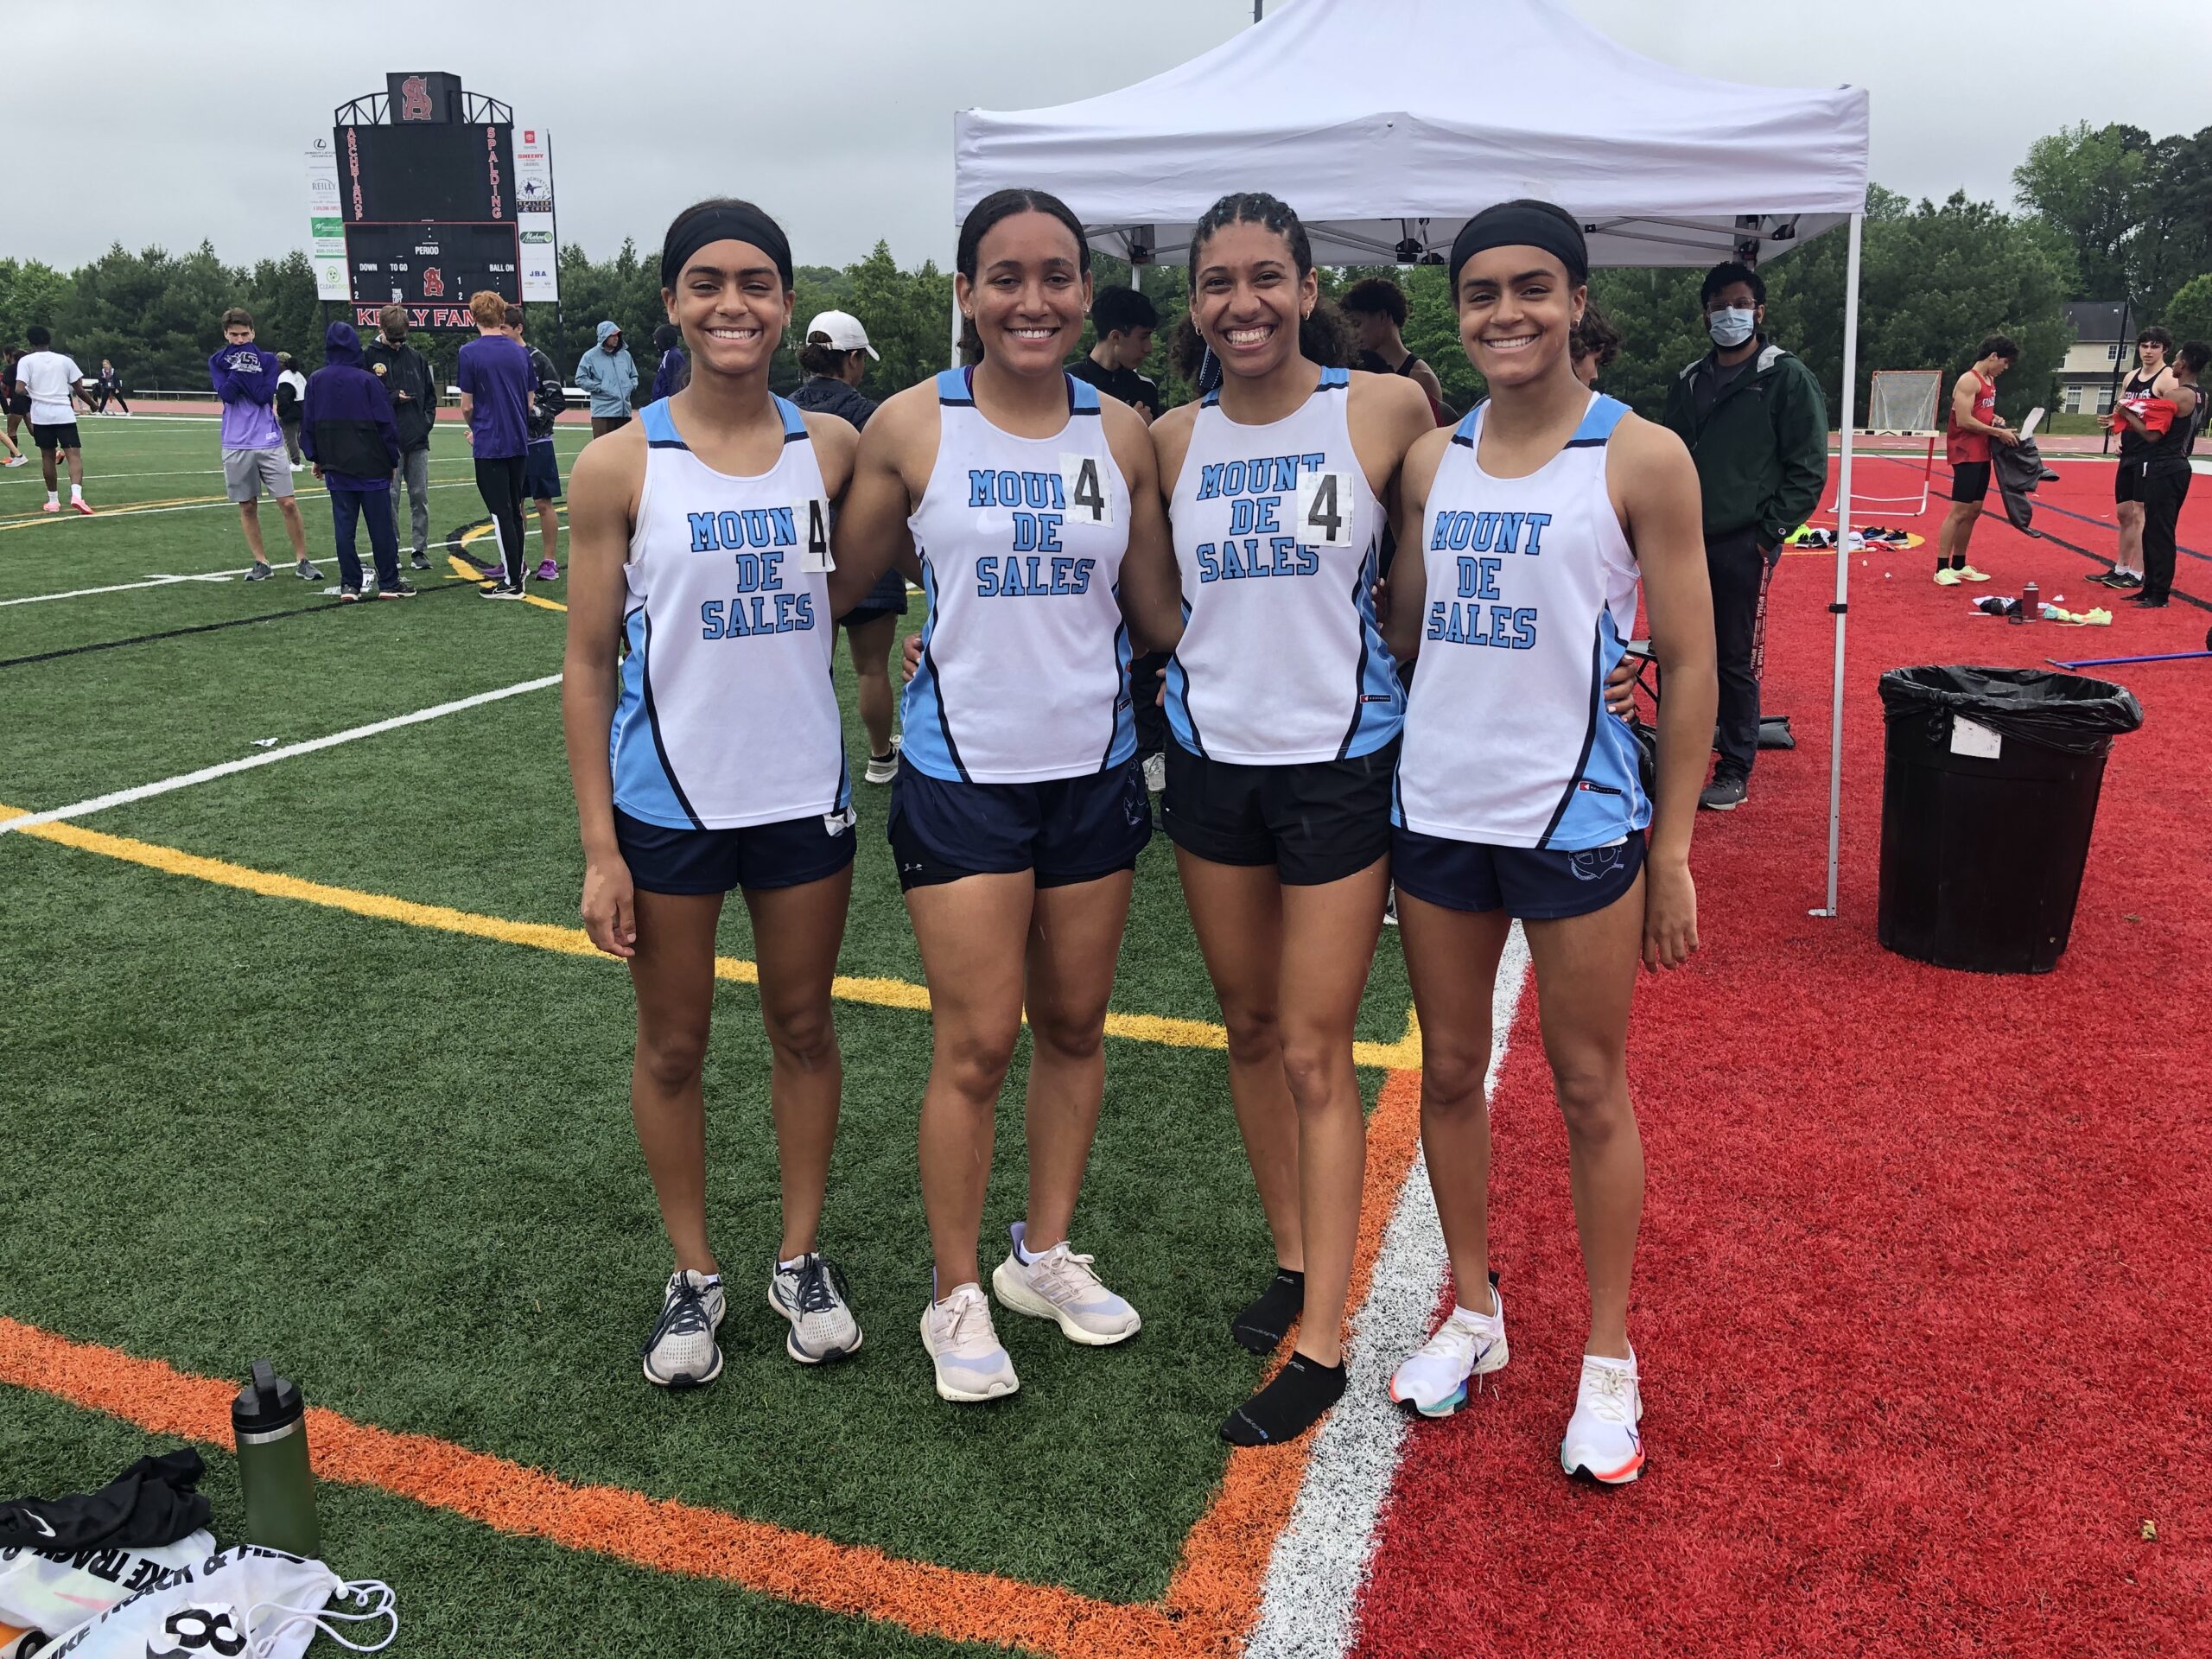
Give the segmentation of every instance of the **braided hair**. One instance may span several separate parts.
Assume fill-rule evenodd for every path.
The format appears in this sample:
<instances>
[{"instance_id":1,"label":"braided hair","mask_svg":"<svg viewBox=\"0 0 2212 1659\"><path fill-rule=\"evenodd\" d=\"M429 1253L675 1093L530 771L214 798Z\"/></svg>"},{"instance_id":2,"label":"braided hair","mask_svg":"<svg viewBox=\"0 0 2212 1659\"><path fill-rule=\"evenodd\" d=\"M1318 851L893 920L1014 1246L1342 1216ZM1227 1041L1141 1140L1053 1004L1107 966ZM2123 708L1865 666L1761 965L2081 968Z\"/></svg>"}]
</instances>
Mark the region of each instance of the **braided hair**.
<instances>
[{"instance_id":1,"label":"braided hair","mask_svg":"<svg viewBox=\"0 0 2212 1659\"><path fill-rule=\"evenodd\" d=\"M1255 224L1283 238L1300 281L1314 270L1310 239L1298 214L1279 198L1262 191L1227 194L1216 201L1193 226L1187 267L1194 292L1202 251L1219 229L1232 224ZM1355 347L1352 327L1335 306L1324 299L1300 325L1298 346L1302 356L1325 367L1349 365ZM1218 387L1224 372L1187 314L1170 354L1180 371L1193 378L1202 394Z\"/></svg>"}]
</instances>

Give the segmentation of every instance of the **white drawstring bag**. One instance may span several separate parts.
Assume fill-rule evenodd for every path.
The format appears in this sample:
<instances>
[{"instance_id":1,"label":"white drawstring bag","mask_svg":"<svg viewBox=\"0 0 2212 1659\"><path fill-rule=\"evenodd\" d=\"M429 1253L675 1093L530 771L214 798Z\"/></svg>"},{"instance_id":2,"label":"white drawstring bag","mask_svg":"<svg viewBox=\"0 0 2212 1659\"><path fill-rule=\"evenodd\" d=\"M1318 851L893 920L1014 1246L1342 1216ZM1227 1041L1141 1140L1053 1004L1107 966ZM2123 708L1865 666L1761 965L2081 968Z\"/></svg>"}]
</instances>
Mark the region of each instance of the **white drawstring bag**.
<instances>
[{"instance_id":1,"label":"white drawstring bag","mask_svg":"<svg viewBox=\"0 0 2212 1659\"><path fill-rule=\"evenodd\" d=\"M165 1586L176 1569L205 1562L218 1548L213 1535L203 1528L168 1546L96 1548L42 1552L25 1547L0 1548L0 1624L54 1634L67 1631L142 1592Z\"/></svg>"},{"instance_id":2,"label":"white drawstring bag","mask_svg":"<svg viewBox=\"0 0 2212 1659\"><path fill-rule=\"evenodd\" d=\"M343 1582L321 1562L253 1545L241 1545L178 1571L172 1582L119 1604L39 1652L39 1659L298 1659L319 1630L343 1647L362 1653L378 1652L397 1638L397 1618L393 1592L380 1581ZM334 1625L388 1620L391 1626L380 1641L359 1644L346 1639ZM357 1611L327 1611L334 1595L358 1603Z\"/></svg>"}]
</instances>

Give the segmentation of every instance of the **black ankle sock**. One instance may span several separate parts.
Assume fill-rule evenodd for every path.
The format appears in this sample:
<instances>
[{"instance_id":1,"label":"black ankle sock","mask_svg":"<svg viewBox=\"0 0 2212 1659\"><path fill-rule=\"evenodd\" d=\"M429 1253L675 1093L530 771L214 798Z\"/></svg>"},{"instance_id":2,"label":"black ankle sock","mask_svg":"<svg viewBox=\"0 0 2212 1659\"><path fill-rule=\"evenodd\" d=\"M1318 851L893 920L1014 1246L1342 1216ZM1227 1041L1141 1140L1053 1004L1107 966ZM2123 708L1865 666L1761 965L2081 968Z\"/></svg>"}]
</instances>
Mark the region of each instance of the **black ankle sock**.
<instances>
[{"instance_id":1,"label":"black ankle sock","mask_svg":"<svg viewBox=\"0 0 2212 1659\"><path fill-rule=\"evenodd\" d=\"M1223 1421L1219 1429L1224 1439L1240 1446L1291 1441L1309 1429L1345 1392L1347 1374L1343 1363L1326 1368L1300 1353L1294 1353L1273 1381Z\"/></svg>"},{"instance_id":2,"label":"black ankle sock","mask_svg":"<svg viewBox=\"0 0 2212 1659\"><path fill-rule=\"evenodd\" d=\"M1238 1344L1255 1353L1268 1353L1277 1347L1303 1308L1303 1271L1279 1268L1272 1281L1261 1295L1236 1314L1232 1321L1232 1336Z\"/></svg>"},{"instance_id":3,"label":"black ankle sock","mask_svg":"<svg viewBox=\"0 0 2212 1659\"><path fill-rule=\"evenodd\" d=\"M1948 569L1951 568L1950 562L1947 556L1939 555L1936 558L1936 572L1940 574Z\"/></svg>"},{"instance_id":4,"label":"black ankle sock","mask_svg":"<svg viewBox=\"0 0 2212 1659\"><path fill-rule=\"evenodd\" d=\"M1955 570L1962 570L1966 568L1967 563L1966 556L1961 553L1955 553L1951 556L1950 568Z\"/></svg>"}]
</instances>

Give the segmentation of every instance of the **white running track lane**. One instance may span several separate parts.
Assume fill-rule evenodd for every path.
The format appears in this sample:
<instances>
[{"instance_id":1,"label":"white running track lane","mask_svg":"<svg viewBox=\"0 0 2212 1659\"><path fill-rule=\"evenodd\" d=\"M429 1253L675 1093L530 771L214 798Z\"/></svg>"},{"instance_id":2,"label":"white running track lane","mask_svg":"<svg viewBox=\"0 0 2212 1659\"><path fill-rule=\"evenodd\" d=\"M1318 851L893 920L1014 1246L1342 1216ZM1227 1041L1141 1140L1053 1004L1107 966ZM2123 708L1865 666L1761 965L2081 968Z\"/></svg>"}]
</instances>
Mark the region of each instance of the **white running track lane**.
<instances>
[{"instance_id":1,"label":"white running track lane","mask_svg":"<svg viewBox=\"0 0 2212 1659\"><path fill-rule=\"evenodd\" d=\"M1388 1397L1388 1382L1401 1358L1427 1338L1448 1270L1448 1260L1423 1158L1417 1154L1397 1198L1365 1300L1351 1323L1347 1393L1323 1423L1288 1522L1276 1544L1262 1586L1261 1609L1245 1649L1247 1659L1342 1659L1357 1635L1357 1604L1375 1548L1376 1529L1408 1432L1408 1419ZM1514 924L1497 970L1492 1004L1493 1048L1484 1087L1493 1096L1530 963L1521 925Z\"/></svg>"},{"instance_id":2,"label":"white running track lane","mask_svg":"<svg viewBox=\"0 0 2212 1659\"><path fill-rule=\"evenodd\" d=\"M554 674L226 763L48 810L0 820L0 834L78 817L274 763L294 756L323 750L557 684L563 676Z\"/></svg>"}]
</instances>

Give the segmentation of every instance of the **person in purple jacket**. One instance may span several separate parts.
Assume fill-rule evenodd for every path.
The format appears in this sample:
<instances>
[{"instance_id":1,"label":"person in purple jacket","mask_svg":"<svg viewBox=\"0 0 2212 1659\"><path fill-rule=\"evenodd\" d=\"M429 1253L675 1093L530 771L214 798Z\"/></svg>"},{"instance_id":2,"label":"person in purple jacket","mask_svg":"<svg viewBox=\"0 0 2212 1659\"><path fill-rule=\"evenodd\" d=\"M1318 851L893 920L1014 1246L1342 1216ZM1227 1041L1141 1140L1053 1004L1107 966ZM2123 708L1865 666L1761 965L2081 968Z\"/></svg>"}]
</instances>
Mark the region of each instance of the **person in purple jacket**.
<instances>
[{"instance_id":1,"label":"person in purple jacket","mask_svg":"<svg viewBox=\"0 0 2212 1659\"><path fill-rule=\"evenodd\" d=\"M265 557L263 533L257 517L257 499L264 492L276 499L296 559L296 573L305 580L321 582L323 574L306 558L303 525L296 500L283 435L273 409L281 369L275 354L256 346L254 320L246 309L232 307L221 318L226 346L209 358L209 372L221 407L220 441L227 497L238 506L242 530L253 562L245 580L262 581L274 574Z\"/></svg>"},{"instance_id":2,"label":"person in purple jacket","mask_svg":"<svg viewBox=\"0 0 2212 1659\"><path fill-rule=\"evenodd\" d=\"M362 570L355 548L355 524L365 521L377 571L377 597L391 601L412 596L417 590L399 575L397 537L390 504L391 480L402 454L391 399L381 384L365 368L359 337L351 324L334 322L325 331L326 365L309 378L302 407L301 442L317 478L324 481L332 501L342 602L356 602L362 597Z\"/></svg>"}]
</instances>

